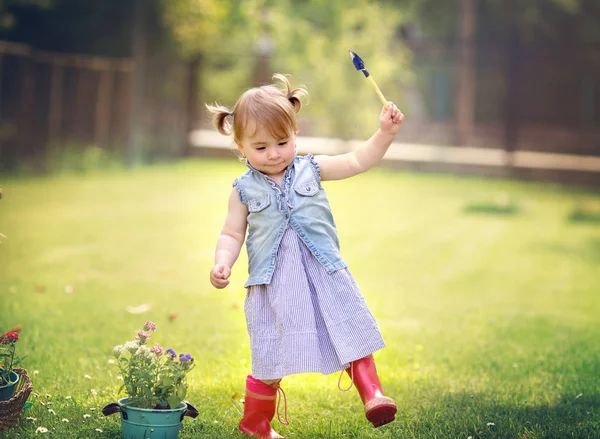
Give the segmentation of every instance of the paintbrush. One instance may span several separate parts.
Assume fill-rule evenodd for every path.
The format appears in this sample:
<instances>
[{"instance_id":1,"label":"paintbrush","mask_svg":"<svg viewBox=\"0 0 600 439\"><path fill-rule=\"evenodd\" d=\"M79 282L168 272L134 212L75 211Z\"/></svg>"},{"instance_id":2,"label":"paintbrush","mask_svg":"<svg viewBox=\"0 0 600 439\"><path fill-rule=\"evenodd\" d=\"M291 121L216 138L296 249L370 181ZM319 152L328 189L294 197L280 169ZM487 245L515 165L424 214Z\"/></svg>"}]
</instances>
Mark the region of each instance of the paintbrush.
<instances>
[{"instance_id":1,"label":"paintbrush","mask_svg":"<svg viewBox=\"0 0 600 439\"><path fill-rule=\"evenodd\" d=\"M357 70L362 72L368 81L371 86L377 94L380 100L385 107L387 105L387 101L381 91L372 77L368 71L365 67L364 61L356 53L349 51L350 56L354 65Z\"/></svg>"}]
</instances>

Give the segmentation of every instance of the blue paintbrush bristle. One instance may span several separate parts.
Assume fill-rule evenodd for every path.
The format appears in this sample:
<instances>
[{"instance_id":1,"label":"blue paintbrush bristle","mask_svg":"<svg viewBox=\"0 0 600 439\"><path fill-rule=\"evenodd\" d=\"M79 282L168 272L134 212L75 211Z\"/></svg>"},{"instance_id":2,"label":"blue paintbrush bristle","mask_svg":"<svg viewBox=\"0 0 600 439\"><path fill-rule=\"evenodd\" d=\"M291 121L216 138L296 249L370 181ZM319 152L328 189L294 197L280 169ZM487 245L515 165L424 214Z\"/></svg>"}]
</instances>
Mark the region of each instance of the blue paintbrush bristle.
<instances>
[{"instance_id":1,"label":"blue paintbrush bristle","mask_svg":"<svg viewBox=\"0 0 600 439\"><path fill-rule=\"evenodd\" d=\"M350 56L354 65L357 70L362 71L365 77L369 77L369 72L366 70L364 62L355 52L349 51Z\"/></svg>"}]
</instances>

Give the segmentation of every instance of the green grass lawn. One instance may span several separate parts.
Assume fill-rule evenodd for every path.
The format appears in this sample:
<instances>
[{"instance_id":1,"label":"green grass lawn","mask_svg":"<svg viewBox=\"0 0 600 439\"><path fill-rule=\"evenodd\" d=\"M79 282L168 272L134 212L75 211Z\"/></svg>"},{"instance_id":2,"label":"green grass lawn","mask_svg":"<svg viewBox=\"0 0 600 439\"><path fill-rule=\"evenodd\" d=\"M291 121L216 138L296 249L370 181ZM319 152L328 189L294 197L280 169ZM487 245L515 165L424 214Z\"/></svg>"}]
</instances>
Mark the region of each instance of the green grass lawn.
<instances>
[{"instance_id":1,"label":"green grass lawn","mask_svg":"<svg viewBox=\"0 0 600 439\"><path fill-rule=\"evenodd\" d=\"M272 425L288 438L600 438L600 197L598 193L553 185L407 173L378 169L346 181L325 183L339 230L342 251L379 324L388 347L375 355L385 391L398 403L397 421L375 431L365 419L358 393L337 391L337 376L305 375L286 378L283 383L288 399L289 426ZM246 169L240 163L207 159L123 172L0 181L5 196L0 201L0 232L8 237L0 245L0 329L5 331L22 324L18 353L28 355L24 363L34 382L33 406L25 411L18 427L3 433L6 438L120 438L119 416L103 417L99 409L120 397L117 366L109 363L114 345L126 342L147 318L159 324L154 338L163 345L194 354L198 367L191 373L188 399L201 411L198 419L185 418L180 438L242 438L237 429L246 374L250 372L249 347L243 312L246 250L234 268L232 283L226 290L214 290L208 281L216 240L224 219L231 180ZM136 315L126 312L127 306L151 305L151 311ZM34 432L41 426L50 430L44 434Z\"/></svg>"}]
</instances>

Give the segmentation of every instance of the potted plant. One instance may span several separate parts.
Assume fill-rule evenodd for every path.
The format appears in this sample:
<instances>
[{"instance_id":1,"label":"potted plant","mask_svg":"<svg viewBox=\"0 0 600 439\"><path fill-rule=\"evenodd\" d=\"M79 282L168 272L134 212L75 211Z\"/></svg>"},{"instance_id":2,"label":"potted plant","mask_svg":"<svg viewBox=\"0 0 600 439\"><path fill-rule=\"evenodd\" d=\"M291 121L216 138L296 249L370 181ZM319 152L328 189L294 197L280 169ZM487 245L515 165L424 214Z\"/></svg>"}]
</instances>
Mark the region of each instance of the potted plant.
<instances>
[{"instance_id":1,"label":"potted plant","mask_svg":"<svg viewBox=\"0 0 600 439\"><path fill-rule=\"evenodd\" d=\"M33 388L31 381L25 369L16 367L22 361L24 357L15 357L16 344L19 340L19 334L15 331L2 333L0 336L0 433L7 428L11 428L17 425L20 416L30 394Z\"/></svg>"},{"instance_id":2,"label":"potted plant","mask_svg":"<svg viewBox=\"0 0 600 439\"><path fill-rule=\"evenodd\" d=\"M5 332L0 337L0 400L9 400L14 396L18 382L20 377L13 369L22 361L24 357L15 357L16 345L19 338L17 332Z\"/></svg>"},{"instance_id":3,"label":"potted plant","mask_svg":"<svg viewBox=\"0 0 600 439\"><path fill-rule=\"evenodd\" d=\"M135 339L114 347L114 354L123 382L119 392L124 390L127 396L103 407L103 414L107 416L117 412L121 413L122 437L129 439L145 439L149 438L176 439L184 416L196 417L199 413L192 405L185 401L187 390L186 376L196 366L190 353L177 355L173 348L165 349L156 342L151 348L147 343L156 329L156 323L147 320L141 330L137 330Z\"/></svg>"}]
</instances>

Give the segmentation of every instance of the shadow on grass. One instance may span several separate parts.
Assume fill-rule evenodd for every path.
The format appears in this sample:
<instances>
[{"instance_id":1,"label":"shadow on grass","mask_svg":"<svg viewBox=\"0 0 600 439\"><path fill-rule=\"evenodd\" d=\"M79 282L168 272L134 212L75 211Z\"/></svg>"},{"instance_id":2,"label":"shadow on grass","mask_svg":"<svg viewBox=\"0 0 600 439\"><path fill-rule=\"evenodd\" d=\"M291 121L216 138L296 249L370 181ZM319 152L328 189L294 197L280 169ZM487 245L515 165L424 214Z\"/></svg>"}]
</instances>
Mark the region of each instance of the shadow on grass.
<instances>
[{"instance_id":1,"label":"shadow on grass","mask_svg":"<svg viewBox=\"0 0 600 439\"><path fill-rule=\"evenodd\" d=\"M516 205L500 205L493 203L470 203L463 208L463 212L471 214L487 214L503 216L513 216L519 213L519 207Z\"/></svg>"},{"instance_id":2,"label":"shadow on grass","mask_svg":"<svg viewBox=\"0 0 600 439\"><path fill-rule=\"evenodd\" d=\"M463 212L469 214L479 214L503 216L513 216L520 213L520 208L517 202L511 198L509 194L501 192L497 194L491 199L485 198L473 200L464 206Z\"/></svg>"},{"instance_id":3,"label":"shadow on grass","mask_svg":"<svg viewBox=\"0 0 600 439\"><path fill-rule=\"evenodd\" d=\"M435 416L427 413L421 414L421 418L435 420L436 424L429 429L424 425L425 431L436 432L444 432L450 437L471 437L475 439L508 438L530 439L537 438L551 439L576 438L598 438L600 423L600 393L591 393L574 396L565 396L555 404L545 404L535 405L526 402L516 401L512 404L501 403L497 405L490 401L490 395L482 394L454 394L443 397L431 409L436 411Z\"/></svg>"},{"instance_id":4,"label":"shadow on grass","mask_svg":"<svg viewBox=\"0 0 600 439\"><path fill-rule=\"evenodd\" d=\"M596 224L600 225L600 209L590 209L583 207L579 206L574 208L568 217L568 221L573 223Z\"/></svg>"},{"instance_id":5,"label":"shadow on grass","mask_svg":"<svg viewBox=\"0 0 600 439\"><path fill-rule=\"evenodd\" d=\"M556 253L558 253L570 258L575 258L584 261L593 262L600 261L600 239L590 239L583 242L570 244L571 245L552 243L539 243L534 246L534 249Z\"/></svg>"},{"instance_id":6,"label":"shadow on grass","mask_svg":"<svg viewBox=\"0 0 600 439\"><path fill-rule=\"evenodd\" d=\"M424 401L403 420L406 434L398 437L497 439L501 438L532 439L600 438L600 355L596 348L600 327L596 325L570 324L552 316L518 313L479 327L478 337L482 344L475 349L457 349L448 359L460 354L461 364L449 363L450 371L467 372L458 379L462 388L454 385L458 382L450 379L453 385L438 390L435 382L429 382L415 401ZM470 387L468 376L473 377L473 385L478 386L477 381L484 377L484 387ZM458 389L449 393L448 388Z\"/></svg>"}]
</instances>

